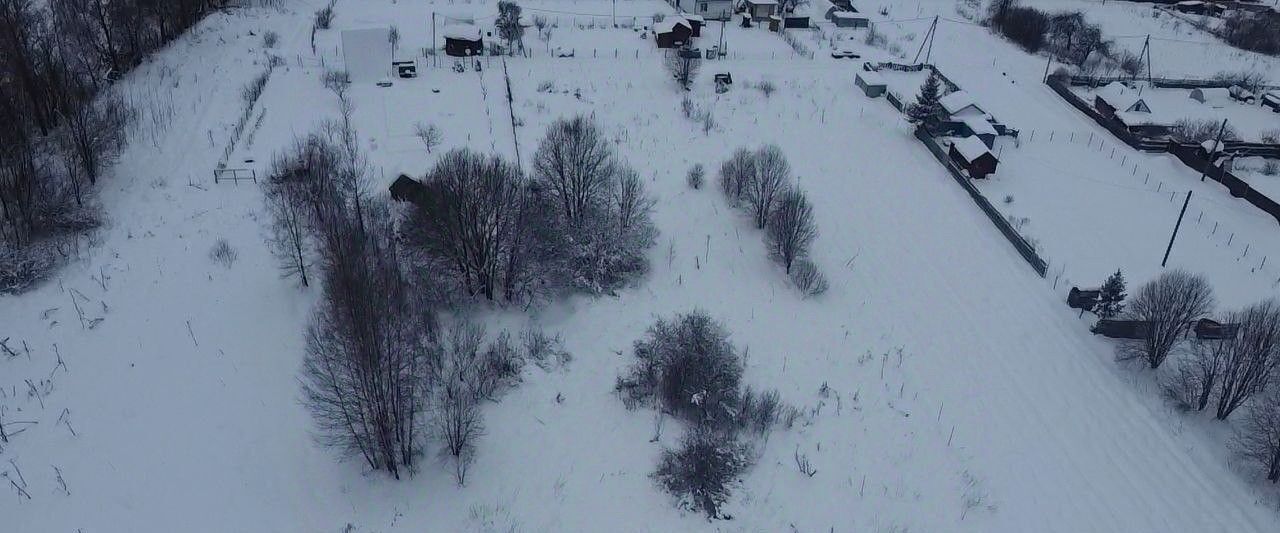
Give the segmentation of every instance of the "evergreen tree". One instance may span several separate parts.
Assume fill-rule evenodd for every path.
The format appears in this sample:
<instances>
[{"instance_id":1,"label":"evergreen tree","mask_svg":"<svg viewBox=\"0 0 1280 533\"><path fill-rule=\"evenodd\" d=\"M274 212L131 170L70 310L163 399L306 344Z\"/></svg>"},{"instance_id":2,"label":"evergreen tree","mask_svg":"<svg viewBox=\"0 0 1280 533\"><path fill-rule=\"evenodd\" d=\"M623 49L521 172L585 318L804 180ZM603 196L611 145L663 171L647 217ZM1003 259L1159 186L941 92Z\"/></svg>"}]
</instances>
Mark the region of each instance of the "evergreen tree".
<instances>
[{"instance_id":1,"label":"evergreen tree","mask_svg":"<svg viewBox=\"0 0 1280 533\"><path fill-rule=\"evenodd\" d=\"M917 124L939 120L944 112L939 100L941 84L936 72L932 72L925 82L921 87L920 92L915 102L909 105L906 112L911 122Z\"/></svg>"},{"instance_id":2,"label":"evergreen tree","mask_svg":"<svg viewBox=\"0 0 1280 533\"><path fill-rule=\"evenodd\" d=\"M1097 305L1095 309L1096 314L1101 318L1111 318L1123 312L1126 295L1125 281L1121 271L1117 270L1115 273L1108 277L1101 289Z\"/></svg>"}]
</instances>

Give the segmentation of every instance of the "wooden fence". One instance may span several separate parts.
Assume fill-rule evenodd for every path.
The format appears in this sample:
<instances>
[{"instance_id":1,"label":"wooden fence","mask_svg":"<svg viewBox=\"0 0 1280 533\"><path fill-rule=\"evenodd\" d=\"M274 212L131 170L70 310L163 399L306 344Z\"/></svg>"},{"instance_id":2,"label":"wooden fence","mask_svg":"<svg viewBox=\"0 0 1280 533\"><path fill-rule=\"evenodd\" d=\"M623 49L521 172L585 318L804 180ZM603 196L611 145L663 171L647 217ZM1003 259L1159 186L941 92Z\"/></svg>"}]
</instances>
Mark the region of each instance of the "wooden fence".
<instances>
[{"instance_id":1,"label":"wooden fence","mask_svg":"<svg viewBox=\"0 0 1280 533\"><path fill-rule=\"evenodd\" d=\"M1198 146L1169 143L1168 152L1190 167L1205 174L1209 178L1227 187L1232 196L1240 198L1267 213L1280 222L1280 204L1270 198L1230 172L1218 166L1213 165L1201 156L1202 150Z\"/></svg>"},{"instance_id":2,"label":"wooden fence","mask_svg":"<svg viewBox=\"0 0 1280 533\"><path fill-rule=\"evenodd\" d=\"M932 136L922 126L915 129L915 135L945 168L954 180L968 193L970 197L987 216L1026 261L1042 278L1046 276L1047 264L1038 254L1033 246L1024 239L1001 213L992 205L951 160L947 154Z\"/></svg>"}]
</instances>

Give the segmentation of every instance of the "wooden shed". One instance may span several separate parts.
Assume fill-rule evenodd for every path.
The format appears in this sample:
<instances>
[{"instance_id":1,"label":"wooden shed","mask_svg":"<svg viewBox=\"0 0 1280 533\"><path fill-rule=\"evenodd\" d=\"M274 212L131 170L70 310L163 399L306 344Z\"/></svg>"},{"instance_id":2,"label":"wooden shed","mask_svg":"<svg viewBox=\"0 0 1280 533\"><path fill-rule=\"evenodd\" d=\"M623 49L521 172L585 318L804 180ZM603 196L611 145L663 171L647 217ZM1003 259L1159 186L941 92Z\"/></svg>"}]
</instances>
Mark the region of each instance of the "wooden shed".
<instances>
[{"instance_id":1,"label":"wooden shed","mask_svg":"<svg viewBox=\"0 0 1280 533\"><path fill-rule=\"evenodd\" d=\"M1074 309L1080 309L1088 311L1092 311L1096 306L1099 300L1101 294L1101 290L1097 288L1091 288L1081 289L1077 287L1072 287L1069 292L1067 302L1069 306Z\"/></svg>"},{"instance_id":2,"label":"wooden shed","mask_svg":"<svg viewBox=\"0 0 1280 533\"><path fill-rule=\"evenodd\" d=\"M678 48L691 42L693 35L693 25L688 21L679 17L671 17L654 25L655 38L655 42L659 48Z\"/></svg>"},{"instance_id":3,"label":"wooden shed","mask_svg":"<svg viewBox=\"0 0 1280 533\"><path fill-rule=\"evenodd\" d=\"M425 199L426 191L426 186L405 174L401 174L391 185L389 189L390 196L393 200L418 204Z\"/></svg>"},{"instance_id":4,"label":"wooden shed","mask_svg":"<svg viewBox=\"0 0 1280 533\"><path fill-rule=\"evenodd\" d=\"M996 156L992 154L988 146L976 136L969 136L956 139L952 144L949 151L950 159L968 173L970 178L977 179L984 178L995 171L998 163Z\"/></svg>"},{"instance_id":5,"label":"wooden shed","mask_svg":"<svg viewBox=\"0 0 1280 533\"><path fill-rule=\"evenodd\" d=\"M842 9L839 7L832 7L826 13L825 17L832 22L836 27L845 28L864 28L869 26L869 19L864 15L851 8L847 9Z\"/></svg>"},{"instance_id":6,"label":"wooden shed","mask_svg":"<svg viewBox=\"0 0 1280 533\"><path fill-rule=\"evenodd\" d=\"M883 77L877 71L864 71L857 72L855 79L855 85L862 89L866 96L873 98L881 96L887 91L887 85Z\"/></svg>"},{"instance_id":7,"label":"wooden shed","mask_svg":"<svg viewBox=\"0 0 1280 533\"><path fill-rule=\"evenodd\" d=\"M466 24L457 25L444 27L445 49L446 55L454 57L463 57L483 55L483 41L480 29L474 25Z\"/></svg>"}]
</instances>

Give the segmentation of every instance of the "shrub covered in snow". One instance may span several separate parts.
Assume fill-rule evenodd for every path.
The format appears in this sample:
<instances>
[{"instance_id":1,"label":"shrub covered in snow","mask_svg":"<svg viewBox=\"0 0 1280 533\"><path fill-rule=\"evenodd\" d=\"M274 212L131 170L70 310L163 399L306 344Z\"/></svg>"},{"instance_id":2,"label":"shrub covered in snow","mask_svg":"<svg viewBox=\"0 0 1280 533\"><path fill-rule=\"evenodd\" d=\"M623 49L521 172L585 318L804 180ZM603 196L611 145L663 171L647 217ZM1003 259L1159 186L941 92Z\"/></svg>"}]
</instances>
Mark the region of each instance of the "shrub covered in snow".
<instances>
[{"instance_id":1,"label":"shrub covered in snow","mask_svg":"<svg viewBox=\"0 0 1280 533\"><path fill-rule=\"evenodd\" d=\"M743 363L728 340L728 331L703 311L694 311L669 321L659 319L633 347L637 361L617 384L618 393L642 403L656 403L659 408L690 422L726 427L732 425L732 413L736 412L739 400L739 388L743 370Z\"/></svg>"},{"instance_id":2,"label":"shrub covered in snow","mask_svg":"<svg viewBox=\"0 0 1280 533\"><path fill-rule=\"evenodd\" d=\"M702 164L698 163L691 167L686 177L686 181L689 186L694 189L700 189L704 182L705 170Z\"/></svg>"},{"instance_id":3,"label":"shrub covered in snow","mask_svg":"<svg viewBox=\"0 0 1280 533\"><path fill-rule=\"evenodd\" d=\"M664 451L653 476L662 487L678 499L682 507L706 513L709 518L721 518L720 508L730 496L732 483L750 466L748 447L734 439L727 439L717 432L696 428L686 434L678 448Z\"/></svg>"}]
</instances>

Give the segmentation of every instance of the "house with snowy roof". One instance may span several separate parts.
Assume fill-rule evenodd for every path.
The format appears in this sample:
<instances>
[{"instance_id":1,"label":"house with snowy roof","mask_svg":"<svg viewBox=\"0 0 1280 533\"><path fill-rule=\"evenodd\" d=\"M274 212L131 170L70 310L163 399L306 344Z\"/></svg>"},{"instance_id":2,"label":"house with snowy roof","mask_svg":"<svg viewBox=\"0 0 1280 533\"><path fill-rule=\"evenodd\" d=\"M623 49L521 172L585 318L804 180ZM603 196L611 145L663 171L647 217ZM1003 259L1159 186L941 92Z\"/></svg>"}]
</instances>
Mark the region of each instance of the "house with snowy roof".
<instances>
[{"instance_id":1,"label":"house with snowy roof","mask_svg":"<svg viewBox=\"0 0 1280 533\"><path fill-rule=\"evenodd\" d=\"M970 178L978 179L983 178L995 172L998 162L997 158L991 151L989 146L976 136L968 136L954 139L949 150L949 156L954 163L967 172Z\"/></svg>"},{"instance_id":2,"label":"house with snowy roof","mask_svg":"<svg viewBox=\"0 0 1280 533\"><path fill-rule=\"evenodd\" d=\"M1098 90L1095 94L1094 108L1103 116L1116 120L1130 133L1151 137L1167 135L1173 124L1167 120L1156 116L1152 109L1136 90L1125 86L1118 82L1113 82Z\"/></svg>"},{"instance_id":3,"label":"house with snowy roof","mask_svg":"<svg viewBox=\"0 0 1280 533\"><path fill-rule=\"evenodd\" d=\"M681 17L668 17L662 21L654 24L655 42L659 48L678 48L690 42L693 36L693 24Z\"/></svg>"},{"instance_id":4,"label":"house with snowy roof","mask_svg":"<svg viewBox=\"0 0 1280 533\"><path fill-rule=\"evenodd\" d=\"M962 90L958 90L943 96L939 99L939 103L943 108L950 120L958 121L965 117L970 116L985 117L986 113L976 104L972 96L967 92Z\"/></svg>"}]
</instances>

